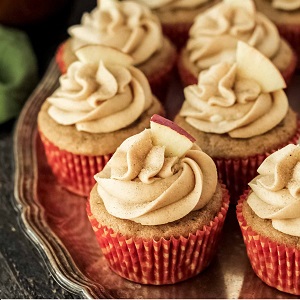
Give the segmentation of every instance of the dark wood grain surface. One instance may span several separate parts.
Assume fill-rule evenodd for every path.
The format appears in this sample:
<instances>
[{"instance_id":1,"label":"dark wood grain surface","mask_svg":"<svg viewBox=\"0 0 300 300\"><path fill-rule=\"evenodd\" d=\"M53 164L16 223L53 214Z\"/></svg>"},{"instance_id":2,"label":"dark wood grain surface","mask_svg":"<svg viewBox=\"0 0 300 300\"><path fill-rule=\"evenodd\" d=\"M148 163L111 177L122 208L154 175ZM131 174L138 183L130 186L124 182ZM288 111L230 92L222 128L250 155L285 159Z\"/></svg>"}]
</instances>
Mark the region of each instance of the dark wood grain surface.
<instances>
[{"instance_id":1,"label":"dark wood grain surface","mask_svg":"<svg viewBox=\"0 0 300 300\"><path fill-rule=\"evenodd\" d=\"M14 197L14 172L13 149L13 133L16 120L12 120L0 125L0 298L73 298L80 298L80 296L69 292L59 286L50 274L37 250L24 234L18 222L18 212L13 208L11 198ZM69 2L68 6L50 19L38 24L19 28L28 33L38 60L40 78L41 78L54 54L58 44L67 37L67 28L71 25L80 22L81 15L85 11L90 11L96 4L96 0L75 0Z\"/></svg>"}]
</instances>

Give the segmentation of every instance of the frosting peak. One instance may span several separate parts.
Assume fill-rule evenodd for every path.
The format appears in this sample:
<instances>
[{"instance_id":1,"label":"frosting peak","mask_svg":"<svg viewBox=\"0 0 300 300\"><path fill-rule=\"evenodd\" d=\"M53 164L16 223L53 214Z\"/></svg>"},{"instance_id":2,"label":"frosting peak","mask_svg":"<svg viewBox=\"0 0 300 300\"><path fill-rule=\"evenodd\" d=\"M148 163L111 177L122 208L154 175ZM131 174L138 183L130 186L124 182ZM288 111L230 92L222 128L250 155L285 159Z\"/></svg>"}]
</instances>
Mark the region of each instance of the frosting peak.
<instances>
[{"instance_id":1,"label":"frosting peak","mask_svg":"<svg viewBox=\"0 0 300 300\"><path fill-rule=\"evenodd\" d=\"M280 36L275 25L262 14L256 11L253 1L247 0L248 4L244 0L240 2L245 2L245 6L241 5L239 6L224 2L219 3L206 11L202 14L195 18L194 23L189 32L190 37L187 44L187 48L189 55L191 61L197 66L199 70L206 69L215 64L221 61L234 62L236 49L238 41L241 40L254 47L270 59L276 56L280 47Z\"/></svg>"},{"instance_id":2,"label":"frosting peak","mask_svg":"<svg viewBox=\"0 0 300 300\"><path fill-rule=\"evenodd\" d=\"M182 157L165 157L165 146L153 146L151 129L145 129L144 131L125 140L102 171L94 176L98 184L98 192L103 201L108 212L114 216L119 218L128 219L146 225L156 225L163 224L177 220L183 217L193 210L198 210L205 206L214 194L216 189L217 179L216 167L212 159L207 155L196 145Z\"/></svg>"},{"instance_id":3,"label":"frosting peak","mask_svg":"<svg viewBox=\"0 0 300 300\"><path fill-rule=\"evenodd\" d=\"M300 0L273 0L272 3L273 7L279 9L283 10L290 11L296 10L300 8Z\"/></svg>"},{"instance_id":4,"label":"frosting peak","mask_svg":"<svg viewBox=\"0 0 300 300\"><path fill-rule=\"evenodd\" d=\"M189 9L194 8L203 4L211 0L151 0L153 1L145 0L135 0L135 1L143 4L153 9L161 10L170 9L185 8Z\"/></svg>"},{"instance_id":5,"label":"frosting peak","mask_svg":"<svg viewBox=\"0 0 300 300\"><path fill-rule=\"evenodd\" d=\"M265 160L258 169L259 175L250 182L249 185L253 191L249 196L247 202L252 209L260 218L272 220L272 224L274 228L284 233L295 236L300 236L300 178L300 149L299 145L290 144L266 158Z\"/></svg>"},{"instance_id":6,"label":"frosting peak","mask_svg":"<svg viewBox=\"0 0 300 300\"><path fill-rule=\"evenodd\" d=\"M137 65L144 62L157 51L162 47L163 36L161 26L157 17L147 7L131 1L101 0L92 12L83 14L81 24L70 27L68 31L72 39L74 51L83 45L92 44L101 44L116 48L132 56L134 60L134 64Z\"/></svg>"},{"instance_id":7,"label":"frosting peak","mask_svg":"<svg viewBox=\"0 0 300 300\"><path fill-rule=\"evenodd\" d=\"M263 93L259 84L253 79L240 77L237 71L237 64L224 62L215 65L199 74L198 84L189 86L184 89L185 100L179 114L187 119L185 120L194 127L202 131L220 134L226 133L230 136L236 138L247 138L265 133L275 127L286 115L288 108L288 101L286 95L281 89L270 93Z\"/></svg>"},{"instance_id":8,"label":"frosting peak","mask_svg":"<svg viewBox=\"0 0 300 300\"><path fill-rule=\"evenodd\" d=\"M149 84L142 72L132 66L128 67L113 64L108 66L102 61L98 63L85 63L80 61L76 61L68 68L67 73L60 77L60 87L47 100L51 105L48 111L49 115L58 123L64 125L75 125L77 130L95 133L113 132L129 125L139 118L142 113L149 108L152 102L152 96Z\"/></svg>"}]
</instances>

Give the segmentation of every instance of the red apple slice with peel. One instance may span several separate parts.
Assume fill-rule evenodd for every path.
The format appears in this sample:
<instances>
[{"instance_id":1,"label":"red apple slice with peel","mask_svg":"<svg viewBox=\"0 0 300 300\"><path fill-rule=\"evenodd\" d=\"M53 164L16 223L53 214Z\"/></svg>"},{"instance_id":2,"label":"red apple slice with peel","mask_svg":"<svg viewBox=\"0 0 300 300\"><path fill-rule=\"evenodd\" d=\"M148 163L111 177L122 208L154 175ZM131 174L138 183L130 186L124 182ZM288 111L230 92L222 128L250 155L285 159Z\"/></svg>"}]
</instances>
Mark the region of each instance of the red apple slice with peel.
<instances>
[{"instance_id":1,"label":"red apple slice with peel","mask_svg":"<svg viewBox=\"0 0 300 300\"><path fill-rule=\"evenodd\" d=\"M249 13L254 14L256 10L255 4L253 0L223 0L224 3L230 6L239 8L243 8L249 12Z\"/></svg>"},{"instance_id":2,"label":"red apple slice with peel","mask_svg":"<svg viewBox=\"0 0 300 300\"><path fill-rule=\"evenodd\" d=\"M181 157L190 149L191 149L195 141L195 139L187 132L182 128L175 123L159 115L155 114L151 117L150 123L150 127L152 136L153 143L154 145L165 146L165 155L168 157L172 157L174 156Z\"/></svg>"},{"instance_id":3,"label":"red apple slice with peel","mask_svg":"<svg viewBox=\"0 0 300 300\"><path fill-rule=\"evenodd\" d=\"M252 47L245 42L239 41L237 45L236 61L237 63L237 75L244 78L253 79L261 86L262 92L267 93L282 89L286 87L285 81L280 72L274 64L264 55L256 49Z\"/></svg>"},{"instance_id":4,"label":"red apple slice with peel","mask_svg":"<svg viewBox=\"0 0 300 300\"><path fill-rule=\"evenodd\" d=\"M133 64L133 58L129 55L115 48L110 47L102 45L86 45L76 50L75 53L79 60L86 63L97 63L101 60L106 64L117 64L125 66L129 66Z\"/></svg>"}]
</instances>

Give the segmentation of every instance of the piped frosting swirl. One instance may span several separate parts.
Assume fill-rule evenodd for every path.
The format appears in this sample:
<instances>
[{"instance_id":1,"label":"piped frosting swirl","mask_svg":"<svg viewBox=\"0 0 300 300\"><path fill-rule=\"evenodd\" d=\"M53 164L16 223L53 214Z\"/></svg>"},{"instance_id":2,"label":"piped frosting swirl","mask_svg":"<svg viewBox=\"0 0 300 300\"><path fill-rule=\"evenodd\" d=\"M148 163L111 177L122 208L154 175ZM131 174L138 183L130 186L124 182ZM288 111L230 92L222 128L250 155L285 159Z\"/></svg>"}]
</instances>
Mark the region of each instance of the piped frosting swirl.
<instances>
[{"instance_id":1,"label":"piped frosting swirl","mask_svg":"<svg viewBox=\"0 0 300 300\"><path fill-rule=\"evenodd\" d=\"M210 1L211 0L154 0L150 1L146 0L135 0L135 1L143 4L154 10L159 10L180 9L191 9L202 5Z\"/></svg>"},{"instance_id":2,"label":"piped frosting swirl","mask_svg":"<svg viewBox=\"0 0 300 300\"><path fill-rule=\"evenodd\" d=\"M205 132L221 134L225 133L234 138L247 138L265 133L275 127L285 117L288 110L288 101L286 96L282 89L273 92L267 93L262 92L260 85L253 79L240 77L237 73L237 64L224 62L213 66L210 69L203 71L199 74L198 84L189 86L184 89L185 100L179 114L184 117L189 124L201 131Z\"/></svg>"},{"instance_id":3,"label":"piped frosting swirl","mask_svg":"<svg viewBox=\"0 0 300 300\"><path fill-rule=\"evenodd\" d=\"M248 197L247 202L258 217L265 219L271 219L273 227L281 232L294 236L300 237L300 149L299 145L289 144L266 158L265 160L258 169L259 175L250 182L249 185L253 191Z\"/></svg>"},{"instance_id":4,"label":"piped frosting swirl","mask_svg":"<svg viewBox=\"0 0 300 300\"><path fill-rule=\"evenodd\" d=\"M248 0L244 0L240 2L244 5L233 5L224 1L214 6L198 16L195 20L193 25L190 30L189 35L189 39L186 47L188 51L189 59L199 70L206 69L213 65L222 61L233 62L235 58L236 47L239 40L243 41L254 47L270 59L274 58L278 53L281 43L280 36L276 27L269 19L262 14L256 11L253 1Z\"/></svg>"},{"instance_id":5,"label":"piped frosting swirl","mask_svg":"<svg viewBox=\"0 0 300 300\"><path fill-rule=\"evenodd\" d=\"M298 10L300 7L300 0L273 0L272 2L272 6L277 9L279 9L287 11L291 11Z\"/></svg>"},{"instance_id":6,"label":"piped frosting swirl","mask_svg":"<svg viewBox=\"0 0 300 300\"><path fill-rule=\"evenodd\" d=\"M144 111L150 107L153 101L151 90L148 82L143 73L133 66L126 67L121 65L112 65L106 66L103 60L96 64L76 61L68 68L67 73L61 76L59 80L60 86L47 100L51 105L48 111L51 118L61 125L75 125L77 130L93 133L103 133L112 132L128 126L138 119Z\"/></svg>"},{"instance_id":7,"label":"piped frosting swirl","mask_svg":"<svg viewBox=\"0 0 300 300\"><path fill-rule=\"evenodd\" d=\"M216 189L217 179L216 167L212 159L194 144L192 148L182 157L165 157L165 147L154 145L152 139L151 129L145 129L144 131L125 140L102 171L95 176L98 186L98 191L99 195L102 199L107 210L113 216L124 219L128 219L144 225L156 225L163 224L178 220L194 210L198 210L205 206L214 194Z\"/></svg>"},{"instance_id":8,"label":"piped frosting swirl","mask_svg":"<svg viewBox=\"0 0 300 300\"><path fill-rule=\"evenodd\" d=\"M134 60L134 65L141 64L151 57L155 52L161 49L163 42L163 36L160 22L156 16L146 6L130 1L100 0L96 8L89 13L84 13L82 17L81 24L70 27L68 31L72 39L73 50L75 50L84 45L91 44L100 44L116 48L132 56Z\"/></svg>"}]
</instances>

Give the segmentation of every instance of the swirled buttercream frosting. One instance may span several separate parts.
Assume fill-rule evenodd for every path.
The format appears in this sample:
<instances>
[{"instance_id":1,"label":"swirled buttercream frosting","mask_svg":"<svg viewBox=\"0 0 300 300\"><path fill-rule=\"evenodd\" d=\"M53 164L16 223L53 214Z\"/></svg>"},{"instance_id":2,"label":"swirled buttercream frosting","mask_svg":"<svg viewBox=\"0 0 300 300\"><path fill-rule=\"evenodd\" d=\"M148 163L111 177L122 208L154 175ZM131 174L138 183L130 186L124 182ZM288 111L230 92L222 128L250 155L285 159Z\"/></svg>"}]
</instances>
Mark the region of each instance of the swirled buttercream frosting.
<instances>
[{"instance_id":1,"label":"swirled buttercream frosting","mask_svg":"<svg viewBox=\"0 0 300 300\"><path fill-rule=\"evenodd\" d=\"M279 9L287 11L291 11L296 10L300 8L300 0L273 0L272 2L272 6L277 9Z\"/></svg>"},{"instance_id":2,"label":"swirled buttercream frosting","mask_svg":"<svg viewBox=\"0 0 300 300\"><path fill-rule=\"evenodd\" d=\"M211 0L155 0L151 1L147 0L135 0L135 2L138 2L143 4L155 10L178 9L191 9L202 5Z\"/></svg>"},{"instance_id":3,"label":"swirled buttercream frosting","mask_svg":"<svg viewBox=\"0 0 300 300\"><path fill-rule=\"evenodd\" d=\"M290 235L300 237L300 146L297 145L290 144L269 156L265 160L258 169L259 175L250 182L249 185L251 187L252 191L248 197L247 202L256 215L263 219L271 219L273 227L279 231Z\"/></svg>"},{"instance_id":4,"label":"swirled buttercream frosting","mask_svg":"<svg viewBox=\"0 0 300 300\"><path fill-rule=\"evenodd\" d=\"M82 17L81 24L70 27L68 31L72 39L72 44L74 51L83 45L92 44L100 44L116 48L132 56L134 60L134 65L141 64L151 57L155 52L161 49L163 41L163 36L160 22L156 16L145 6L131 1L101 0L96 8L89 13L84 13Z\"/></svg>"},{"instance_id":5,"label":"swirled buttercream frosting","mask_svg":"<svg viewBox=\"0 0 300 300\"><path fill-rule=\"evenodd\" d=\"M286 115L288 108L288 100L282 89L267 93L262 92L260 85L254 79L242 78L237 73L237 63L232 63L223 62L213 66L207 70L200 72L197 85L190 85L184 89L185 100L179 114L185 118L186 122L201 131L209 133L226 134L234 138L249 138L253 136L260 135L270 130L280 123Z\"/></svg>"},{"instance_id":6,"label":"swirled buttercream frosting","mask_svg":"<svg viewBox=\"0 0 300 300\"><path fill-rule=\"evenodd\" d=\"M111 159L102 171L94 176L98 184L98 194L102 199L107 210L110 214L116 217L129 220L146 225L156 225L163 224L178 220L192 211L201 209L207 204L215 192L217 183L217 174L215 165L212 159L194 144L191 149L187 151L183 157L165 157L165 146L158 146L153 144L151 129L145 129L144 131L125 140L117 150Z\"/></svg>"},{"instance_id":7,"label":"swirled buttercream frosting","mask_svg":"<svg viewBox=\"0 0 300 300\"><path fill-rule=\"evenodd\" d=\"M206 69L213 65L222 61L233 62L235 59L235 54L238 40L242 40L251 46L257 49L271 60L278 54L281 42L277 27L268 19L262 14L256 11L254 4L250 1L243 0L244 5L233 5L223 2L215 5L196 18L189 32L189 39L186 46L190 61L199 69Z\"/></svg>"},{"instance_id":8,"label":"swirled buttercream frosting","mask_svg":"<svg viewBox=\"0 0 300 300\"><path fill-rule=\"evenodd\" d=\"M59 80L60 86L47 101L51 104L48 113L53 120L62 125L74 125L78 131L84 131L92 133L104 133L113 132L126 127L138 119L151 105L153 100L151 90L148 82L143 73L133 66L126 67L121 65L112 65L106 66L102 60L98 64L76 61L68 68L67 73L61 76Z\"/></svg>"}]
</instances>

